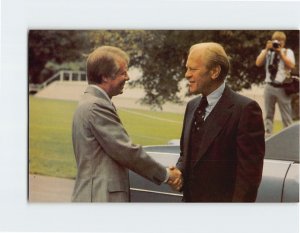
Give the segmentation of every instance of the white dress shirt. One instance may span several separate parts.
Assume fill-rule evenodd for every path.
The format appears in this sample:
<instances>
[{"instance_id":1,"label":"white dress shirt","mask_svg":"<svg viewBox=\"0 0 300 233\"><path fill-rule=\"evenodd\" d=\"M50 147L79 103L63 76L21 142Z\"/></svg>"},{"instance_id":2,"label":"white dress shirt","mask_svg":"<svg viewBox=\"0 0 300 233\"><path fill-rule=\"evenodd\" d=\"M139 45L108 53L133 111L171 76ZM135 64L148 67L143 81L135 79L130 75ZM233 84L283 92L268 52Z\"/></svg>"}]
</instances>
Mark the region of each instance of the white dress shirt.
<instances>
[{"instance_id":1,"label":"white dress shirt","mask_svg":"<svg viewBox=\"0 0 300 233\"><path fill-rule=\"evenodd\" d=\"M205 110L205 118L203 119L206 119L220 99L224 91L225 87L225 82L223 82L218 88L207 96L208 105Z\"/></svg>"}]
</instances>

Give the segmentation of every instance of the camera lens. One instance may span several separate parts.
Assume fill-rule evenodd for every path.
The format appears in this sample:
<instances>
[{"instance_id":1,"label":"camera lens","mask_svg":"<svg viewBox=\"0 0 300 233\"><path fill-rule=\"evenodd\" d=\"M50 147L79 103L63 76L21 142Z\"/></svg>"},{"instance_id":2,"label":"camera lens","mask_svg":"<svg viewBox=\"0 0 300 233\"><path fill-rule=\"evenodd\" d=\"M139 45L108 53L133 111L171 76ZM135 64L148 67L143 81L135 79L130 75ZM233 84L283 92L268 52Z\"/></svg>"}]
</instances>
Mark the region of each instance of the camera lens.
<instances>
[{"instance_id":1,"label":"camera lens","mask_svg":"<svg viewBox=\"0 0 300 233\"><path fill-rule=\"evenodd\" d=\"M274 49L276 49L280 47L281 46L279 41L275 40L276 41L273 41L272 45Z\"/></svg>"}]
</instances>

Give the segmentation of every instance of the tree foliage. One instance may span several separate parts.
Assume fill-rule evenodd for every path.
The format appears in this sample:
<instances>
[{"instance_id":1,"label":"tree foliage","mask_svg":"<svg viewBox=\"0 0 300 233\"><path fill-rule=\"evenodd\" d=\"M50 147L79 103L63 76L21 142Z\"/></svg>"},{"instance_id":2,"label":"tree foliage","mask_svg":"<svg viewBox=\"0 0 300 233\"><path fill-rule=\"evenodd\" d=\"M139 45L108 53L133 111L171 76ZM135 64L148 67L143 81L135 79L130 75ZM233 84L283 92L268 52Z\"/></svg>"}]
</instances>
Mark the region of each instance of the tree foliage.
<instances>
[{"instance_id":1,"label":"tree foliage","mask_svg":"<svg viewBox=\"0 0 300 233\"><path fill-rule=\"evenodd\" d=\"M60 64L64 62L77 61L82 62L86 59L82 55L90 52L98 46L107 45L117 46L124 50L130 55L131 61L131 66L138 67L142 72L142 77L130 83L133 86L142 86L146 93L142 103L149 104L155 107L161 107L166 101L177 102L181 102L178 95L179 87L178 83L184 78L185 70L185 64L190 46L196 43L212 41L222 44L230 58L231 68L227 80L227 84L235 90L238 91L244 88L250 88L252 84L259 84L263 82L264 78L264 69L255 67L256 57L265 46L267 40L270 39L274 31L258 30L97 30L91 31L29 31L29 74L32 82L38 82L38 78L45 65L49 62ZM291 48L295 53L298 62L299 52L299 30L285 31L287 38L286 47Z\"/></svg>"},{"instance_id":2,"label":"tree foliage","mask_svg":"<svg viewBox=\"0 0 300 233\"><path fill-rule=\"evenodd\" d=\"M231 68L227 80L227 84L233 89L238 91L244 88L248 89L253 84L258 84L263 82L264 78L264 70L255 66L256 57L265 46L266 41L271 37L273 31L260 31L222 30L201 31L197 30L183 30L181 31L176 30L172 31L152 31L150 36L143 40L147 43L143 43L141 49L143 55L139 65L143 71L143 75L141 79L137 80L134 84L139 84L143 86L147 94L144 99L144 103L160 106L166 101L179 102L177 94L179 90L178 82L184 78L186 57L187 57L190 46L196 43L212 41L222 44L230 58ZM293 49L298 57L297 51L299 50L299 31L285 31L287 35L287 46Z\"/></svg>"},{"instance_id":3,"label":"tree foliage","mask_svg":"<svg viewBox=\"0 0 300 233\"><path fill-rule=\"evenodd\" d=\"M28 71L29 81L33 83L39 83L45 81L44 79L49 78L49 75L44 78L41 74L45 67L48 62L53 62L59 64L70 61L74 61L82 58L82 53L87 45L86 42L90 41L86 37L86 33L80 31L66 30L30 30L28 37Z\"/></svg>"}]
</instances>

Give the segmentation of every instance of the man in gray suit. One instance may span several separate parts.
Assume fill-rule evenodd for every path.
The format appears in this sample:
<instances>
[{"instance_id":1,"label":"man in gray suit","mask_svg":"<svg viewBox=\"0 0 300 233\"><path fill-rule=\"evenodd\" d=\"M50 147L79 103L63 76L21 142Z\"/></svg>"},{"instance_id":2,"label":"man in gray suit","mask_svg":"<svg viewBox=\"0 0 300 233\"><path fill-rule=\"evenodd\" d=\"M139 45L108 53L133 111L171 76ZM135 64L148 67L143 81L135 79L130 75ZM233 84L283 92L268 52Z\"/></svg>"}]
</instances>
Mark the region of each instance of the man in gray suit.
<instances>
[{"instance_id":1,"label":"man in gray suit","mask_svg":"<svg viewBox=\"0 0 300 233\"><path fill-rule=\"evenodd\" d=\"M141 146L133 144L122 124L121 121L111 100L112 97L122 93L125 83L129 78L127 72L128 68L129 58L125 52L118 48L110 46L102 46L93 51L88 57L87 62L87 76L89 85L86 90L74 114L72 133L73 146L78 170L72 197L72 201L77 202L126 202L130 201L129 180L128 169L129 169L157 184L164 182L174 185L180 185L181 181L181 172L174 168L165 168L147 155Z\"/></svg>"}]
</instances>

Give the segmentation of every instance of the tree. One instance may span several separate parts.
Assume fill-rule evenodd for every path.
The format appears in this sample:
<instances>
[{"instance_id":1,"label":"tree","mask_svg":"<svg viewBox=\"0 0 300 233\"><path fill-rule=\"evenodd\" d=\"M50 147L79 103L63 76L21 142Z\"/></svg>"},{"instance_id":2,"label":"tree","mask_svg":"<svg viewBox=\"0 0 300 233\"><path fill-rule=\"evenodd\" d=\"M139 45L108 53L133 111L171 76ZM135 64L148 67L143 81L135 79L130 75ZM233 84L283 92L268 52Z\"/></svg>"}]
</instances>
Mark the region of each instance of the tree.
<instances>
[{"instance_id":1,"label":"tree","mask_svg":"<svg viewBox=\"0 0 300 233\"><path fill-rule=\"evenodd\" d=\"M39 83L45 81L43 77L41 77L41 73L45 66L49 62L53 62L59 64L68 61L73 61L82 59L82 55L86 47L89 47L88 42L87 36L87 32L83 31L65 30L30 30L28 37L28 70L29 82L34 83Z\"/></svg>"},{"instance_id":2,"label":"tree","mask_svg":"<svg viewBox=\"0 0 300 233\"><path fill-rule=\"evenodd\" d=\"M142 77L130 83L133 86L142 86L147 94L141 102L155 107L161 108L166 101L175 102L181 102L178 95L179 87L178 83L184 78L185 70L185 64L190 46L196 43L211 41L217 42L223 45L230 58L231 68L227 80L227 84L234 90L238 91L244 88L250 88L252 84L259 84L263 82L264 78L264 69L255 67L255 61L257 56L274 31L270 31L262 30L258 31L250 30L109 30L71 31L31 30L29 33L29 66L28 71L31 82L36 83L41 81L41 73L48 61L52 64L80 60L81 62L86 59L82 54L87 54L99 46L106 45L110 45L119 47L128 53L131 59L131 66L139 68L142 72ZM299 30L290 30L285 32L287 36L287 46L295 52L296 58L299 57ZM299 66L295 69L298 73Z\"/></svg>"},{"instance_id":3,"label":"tree","mask_svg":"<svg viewBox=\"0 0 300 233\"><path fill-rule=\"evenodd\" d=\"M118 30L120 31L112 30L98 31L92 30L88 31L62 30L30 30L28 37L28 70L29 82L34 83L40 83L51 77L51 75L55 70L52 70L62 64L67 68L71 62L78 62L78 67L82 67L82 63L86 61L86 55L95 48L102 45L111 45L119 47L128 52L132 60L132 64L136 65L139 63L141 56L139 45L140 45L141 38L147 38L145 34L149 34L149 32L141 30ZM45 76L44 73L48 73Z\"/></svg>"},{"instance_id":4,"label":"tree","mask_svg":"<svg viewBox=\"0 0 300 233\"><path fill-rule=\"evenodd\" d=\"M143 61L142 50L143 46L142 46L152 33L151 31L139 30L107 30L103 31L90 31L89 34L90 43L91 45L90 52L96 48L100 46L109 45L118 47L127 52L130 58L130 62L131 66L140 67ZM153 44L156 41L152 41Z\"/></svg>"},{"instance_id":5,"label":"tree","mask_svg":"<svg viewBox=\"0 0 300 233\"><path fill-rule=\"evenodd\" d=\"M139 52L142 53L138 66L140 66L143 72L141 79L135 81L132 85L142 85L146 91L146 95L143 100L144 103L160 107L167 101L179 102L179 98L177 95L179 88L178 83L184 76L186 59L190 46L195 43L213 41L222 44L230 57L231 69L227 78L227 84L234 90L238 91L244 88L248 89L253 84L258 84L263 82L264 78L264 70L255 66L255 60L261 49L264 48L266 42L271 36L274 31L234 30L200 30L184 30L180 31L176 30L170 30L166 31L148 31L147 38L142 38ZM299 50L299 31L284 31L287 35L287 46L293 49L296 53L296 57L298 57L297 51Z\"/></svg>"}]
</instances>

